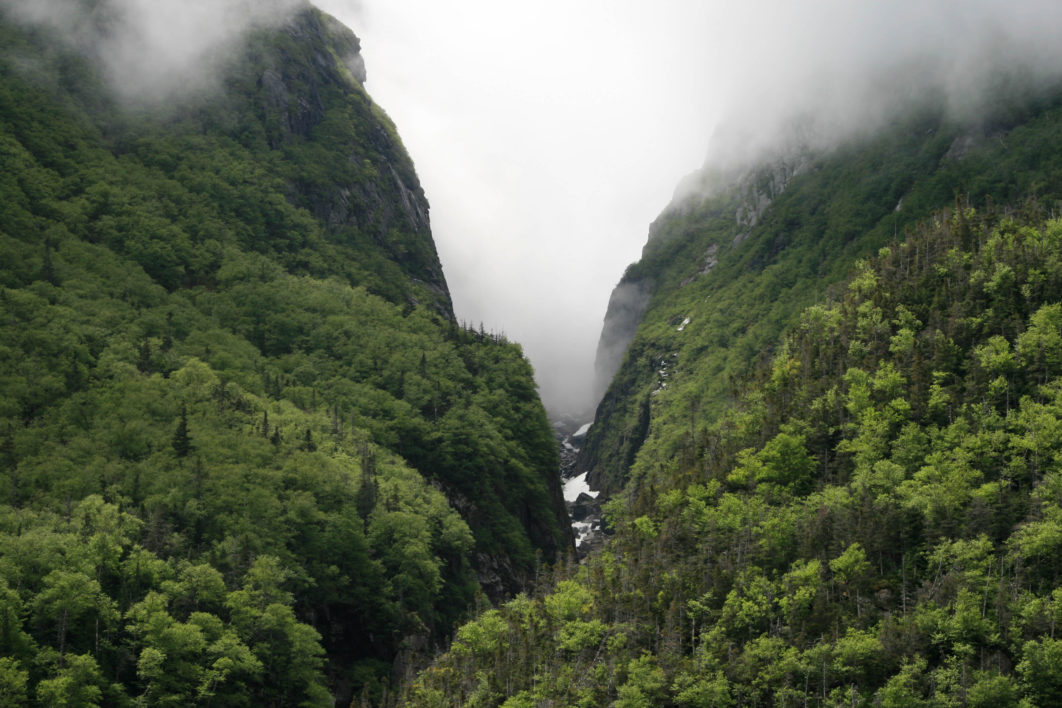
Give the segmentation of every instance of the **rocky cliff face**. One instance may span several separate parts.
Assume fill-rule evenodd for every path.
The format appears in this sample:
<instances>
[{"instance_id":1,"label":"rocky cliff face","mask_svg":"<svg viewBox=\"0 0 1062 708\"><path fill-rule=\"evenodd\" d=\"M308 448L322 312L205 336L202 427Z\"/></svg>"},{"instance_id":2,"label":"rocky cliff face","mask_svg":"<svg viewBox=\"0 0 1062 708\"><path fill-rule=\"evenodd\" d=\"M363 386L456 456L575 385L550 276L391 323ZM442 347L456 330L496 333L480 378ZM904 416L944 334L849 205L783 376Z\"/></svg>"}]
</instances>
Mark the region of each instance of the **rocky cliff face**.
<instances>
[{"instance_id":1,"label":"rocky cliff face","mask_svg":"<svg viewBox=\"0 0 1062 708\"><path fill-rule=\"evenodd\" d=\"M797 145L761 164L727 176L706 168L688 177L679 187L672 202L650 226L643 257L650 257L658 242L668 238L669 228L675 221L692 217L711 200L723 199L733 203L733 245L738 245L748 237L775 199L785 192L793 179L808 169L812 161L811 150ZM595 361L595 401L599 403L620 366L655 291L655 279L640 273L633 276L625 275L612 292L604 320ZM684 287L700 276L708 275L718 263L719 243L710 243L700 255L698 269L681 282Z\"/></svg>"},{"instance_id":2,"label":"rocky cliff face","mask_svg":"<svg viewBox=\"0 0 1062 708\"><path fill-rule=\"evenodd\" d=\"M609 350L609 367L621 362L601 401L578 464L595 487L614 494L630 476L648 475L693 445L698 435L692 420L709 418L724 405L754 359L770 356L782 331L804 302L809 304L846 275L854 259L871 253L938 209L954 206L956 194L976 204L988 200L1018 203L1032 194L1043 196L1044 184L1028 177L1052 158L1055 142L1050 137L1061 95L1056 91L1026 97L1005 109L995 108L971 123L958 123L940 106L922 105L872 136L855 137L826 149L811 150L799 144L751 167L731 172L704 170L686 179L663 214L654 222L640 261L629 267L615 294L621 303L634 291L637 307L607 319L601 340L621 345Z\"/></svg>"},{"instance_id":3,"label":"rocky cliff face","mask_svg":"<svg viewBox=\"0 0 1062 708\"><path fill-rule=\"evenodd\" d=\"M623 280L615 288L610 297L596 353L595 364L594 399L596 405L601 399L620 366L648 304L652 293L650 284L644 281L633 281Z\"/></svg>"},{"instance_id":4,"label":"rocky cliff face","mask_svg":"<svg viewBox=\"0 0 1062 708\"><path fill-rule=\"evenodd\" d=\"M279 37L274 33L250 37L246 62L238 66L230 81L235 90L254 94L257 116L265 127L265 137L271 149L284 152L297 143L318 143L321 150L300 164L301 169L288 175L290 198L328 226L331 236L341 244L362 249L368 240L409 277L412 303L431 302L441 314L452 319L452 305L430 230L429 205L412 164L391 121L361 87L367 75L358 37L338 21L311 8L301 11Z\"/></svg>"},{"instance_id":5,"label":"rocky cliff face","mask_svg":"<svg viewBox=\"0 0 1062 708\"><path fill-rule=\"evenodd\" d=\"M784 193L794 179L812 165L812 153L803 147L793 147L753 167L725 174L706 168L686 178L663 213L651 224L641 263L631 267L612 292L599 341L595 366L595 390L598 424L591 429L576 465L578 471L588 471L591 484L608 492L618 491L623 476L616 471L630 467L650 430L650 397L667 386L665 379L672 364L673 354L642 345L630 351L640 324L658 291L674 286L664 272L679 271L685 274L678 283L680 290L709 275L718 264L722 248L729 253L741 245L763 218L773 202ZM703 244L704 222L711 220L716 236ZM622 430L618 437L608 434L606 426ZM685 329L684 316L674 326ZM642 265L662 260L667 262L649 267ZM682 248L689 243L698 243L696 247ZM639 392L632 400L631 391Z\"/></svg>"}]
</instances>

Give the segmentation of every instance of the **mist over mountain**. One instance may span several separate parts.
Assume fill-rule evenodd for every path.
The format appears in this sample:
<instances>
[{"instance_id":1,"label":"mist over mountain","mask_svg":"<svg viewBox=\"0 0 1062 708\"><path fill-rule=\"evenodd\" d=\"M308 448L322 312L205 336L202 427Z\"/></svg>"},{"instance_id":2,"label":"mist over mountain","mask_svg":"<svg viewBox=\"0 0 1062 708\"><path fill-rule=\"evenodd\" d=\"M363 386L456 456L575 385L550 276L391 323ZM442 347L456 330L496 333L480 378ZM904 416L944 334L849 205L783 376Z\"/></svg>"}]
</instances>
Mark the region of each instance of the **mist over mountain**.
<instances>
[{"instance_id":1,"label":"mist over mountain","mask_svg":"<svg viewBox=\"0 0 1062 708\"><path fill-rule=\"evenodd\" d=\"M765 3L747 11L727 105L703 167L682 182L612 294L598 350L599 376L608 382L575 466L602 495L613 536L578 567L554 575L549 593L518 597L459 629L450 650L407 686L412 705L849 705L1052 705L1062 696L1062 680L1053 657L1062 656L1052 625L1060 590L1057 446L1058 388L1062 373L1059 263L1062 203L1062 60L1053 37L1059 7L1033 2L860 5Z\"/></svg>"},{"instance_id":2,"label":"mist over mountain","mask_svg":"<svg viewBox=\"0 0 1062 708\"><path fill-rule=\"evenodd\" d=\"M755 143L770 144L800 110L814 115L824 139L837 139L828 121L871 128L900 108L900 99L876 100L875 76L892 66L910 66L890 93L900 98L939 78L955 84L980 75L997 35L1010 60L1051 67L1058 52L1050 31L1059 21L1058 7L1044 0L952 2L710 2L667 0L650 6L633 0L574 4L554 0L517 6L470 0L442 5L425 0L349 2L330 0L328 10L357 22L373 72L372 87L396 121L415 159L433 210L434 232L450 279L458 317L521 341L532 360L546 401L592 399L592 359L612 287L645 245L648 226L669 202L679 178L700 166L747 160ZM955 90L957 104L970 96ZM735 132L726 139L723 121Z\"/></svg>"},{"instance_id":3,"label":"mist over mountain","mask_svg":"<svg viewBox=\"0 0 1062 708\"><path fill-rule=\"evenodd\" d=\"M1053 34L1061 11L1046 3L709 3L463 4L347 3L371 28L403 14L445 31L449 51L402 44L440 104L418 103L409 120L437 126L424 154L457 260L446 274L429 223L427 193L393 122L365 91L360 37L305 2L0 1L0 509L0 697L16 705L582 705L1049 706L1061 699L1062 483L1062 96ZM577 563L543 398L559 409L600 402L575 464L601 498L610 538ZM662 211L677 175L704 161ZM584 363L599 340L599 379ZM468 110L452 123L439 104Z\"/></svg>"},{"instance_id":4,"label":"mist over mountain","mask_svg":"<svg viewBox=\"0 0 1062 708\"><path fill-rule=\"evenodd\" d=\"M452 648L407 686L410 705L598 705L649 706L812 705L816 706L1053 705L1062 696L1061 643L1054 632L1062 589L1059 425L1062 377L1062 84L1005 68L985 71L987 89L960 109L940 91L906 103L875 130L839 128L834 138L781 143L731 171L707 175L702 188L675 202L654 222L641 259L627 269L613 297L602 341L612 355L625 334L630 342L597 410L575 466L602 498L611 536L578 567L555 573L548 593L519 596L458 629Z\"/></svg>"},{"instance_id":5,"label":"mist over mountain","mask_svg":"<svg viewBox=\"0 0 1062 708\"><path fill-rule=\"evenodd\" d=\"M739 62L724 72L724 113L713 135L706 164L722 170L759 160L764 154L796 142L812 149L826 149L854 136L871 134L927 102L944 103L950 118L960 122L974 122L981 114L1006 102L1020 102L1023 93L1049 88L1062 74L1062 49L1053 38L1053 29L1062 19L1062 9L1056 3L1034 0L1002 4L990 0L851 4L825 0L811 4L766 3L746 8Z\"/></svg>"},{"instance_id":6,"label":"mist over mountain","mask_svg":"<svg viewBox=\"0 0 1062 708\"><path fill-rule=\"evenodd\" d=\"M0 701L17 705L330 705L390 700L388 690L482 600L508 598L573 547L558 476L558 451L528 364L516 343L457 324L428 221L428 203L394 126L363 88L354 32L312 7L189 6L189 15L172 19L177 5L89 1L0 7L0 461ZM171 18L188 47L142 45ZM222 30L208 27L242 8L248 16Z\"/></svg>"},{"instance_id":7,"label":"mist over mountain","mask_svg":"<svg viewBox=\"0 0 1062 708\"><path fill-rule=\"evenodd\" d=\"M165 102L185 100L198 94L219 90L221 75L227 64L236 58L240 42L251 29L280 26L291 19L296 12L309 6L305 0L97 0L2 0L0 7L11 17L25 25L47 29L53 41L58 40L94 62L112 90L126 102L157 107Z\"/></svg>"},{"instance_id":8,"label":"mist over mountain","mask_svg":"<svg viewBox=\"0 0 1062 708\"><path fill-rule=\"evenodd\" d=\"M1005 7L993 2L869 5L820 2L814 8L767 4L738 11L733 23L747 31L739 61L719 77L724 109L712 135L703 165L679 181L669 205L648 229L648 243L641 252L644 258L671 215L742 184L750 189L736 219L751 229L792 178L835 149L868 139L917 113L933 113L946 123L961 126L968 141L1003 132L1029 104L1052 94L1062 79L1062 51L1052 39L1051 20L1062 20L1062 11L1052 3L1028 2ZM624 277L612 292L595 358L594 404L599 401L620 363L649 299L650 284ZM706 272L717 262L714 252L703 263Z\"/></svg>"}]
</instances>

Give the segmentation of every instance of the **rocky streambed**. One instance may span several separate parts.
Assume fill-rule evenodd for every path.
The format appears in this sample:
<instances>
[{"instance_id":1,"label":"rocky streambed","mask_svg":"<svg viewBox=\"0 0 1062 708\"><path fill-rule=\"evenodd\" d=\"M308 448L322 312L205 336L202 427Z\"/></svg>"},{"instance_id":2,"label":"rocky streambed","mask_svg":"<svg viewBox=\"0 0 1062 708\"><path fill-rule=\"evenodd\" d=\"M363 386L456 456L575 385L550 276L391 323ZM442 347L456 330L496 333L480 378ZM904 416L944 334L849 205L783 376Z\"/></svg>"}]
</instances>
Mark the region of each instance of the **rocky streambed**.
<instances>
[{"instance_id":1,"label":"rocky streambed","mask_svg":"<svg viewBox=\"0 0 1062 708\"><path fill-rule=\"evenodd\" d=\"M602 517L598 491L592 490L586 480L587 472L578 470L576 465L579 449L591 424L572 419L554 421L553 427L560 447L561 473L564 497L575 538L576 548L580 558L584 557L603 541Z\"/></svg>"}]
</instances>

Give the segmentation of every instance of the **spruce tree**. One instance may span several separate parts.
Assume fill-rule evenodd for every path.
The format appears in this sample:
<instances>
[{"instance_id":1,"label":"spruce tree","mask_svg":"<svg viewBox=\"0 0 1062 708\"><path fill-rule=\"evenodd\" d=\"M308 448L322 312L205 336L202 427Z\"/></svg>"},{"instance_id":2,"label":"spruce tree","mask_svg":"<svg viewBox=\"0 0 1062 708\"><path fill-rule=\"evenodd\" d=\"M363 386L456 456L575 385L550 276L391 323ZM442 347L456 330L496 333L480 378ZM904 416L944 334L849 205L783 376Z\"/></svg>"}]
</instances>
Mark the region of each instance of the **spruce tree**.
<instances>
[{"instance_id":1,"label":"spruce tree","mask_svg":"<svg viewBox=\"0 0 1062 708\"><path fill-rule=\"evenodd\" d=\"M375 455L367 445L362 445L359 451L361 458L361 483L355 497L355 503L358 514L363 520L367 521L369 516L376 504L379 488L376 478L376 472Z\"/></svg>"},{"instance_id":2,"label":"spruce tree","mask_svg":"<svg viewBox=\"0 0 1062 708\"><path fill-rule=\"evenodd\" d=\"M19 477L17 472L18 460L13 433L12 427L9 423L6 433L0 446L0 463L8 474L9 480L10 500L10 504L16 508L20 505L19 494Z\"/></svg>"},{"instance_id":3,"label":"spruce tree","mask_svg":"<svg viewBox=\"0 0 1062 708\"><path fill-rule=\"evenodd\" d=\"M2 442L0 445L0 462L5 470L12 471L17 467L17 457L12 427L9 423Z\"/></svg>"},{"instance_id":4,"label":"spruce tree","mask_svg":"<svg viewBox=\"0 0 1062 708\"><path fill-rule=\"evenodd\" d=\"M58 285L58 281L55 273L51 255L52 247L52 243L50 239L46 239L45 243L43 260L41 269L39 279L47 282L53 285Z\"/></svg>"},{"instance_id":5,"label":"spruce tree","mask_svg":"<svg viewBox=\"0 0 1062 708\"><path fill-rule=\"evenodd\" d=\"M186 407L182 406L181 415L174 435L171 444L178 458L184 458L189 454L192 448L192 443L188 432Z\"/></svg>"}]
</instances>

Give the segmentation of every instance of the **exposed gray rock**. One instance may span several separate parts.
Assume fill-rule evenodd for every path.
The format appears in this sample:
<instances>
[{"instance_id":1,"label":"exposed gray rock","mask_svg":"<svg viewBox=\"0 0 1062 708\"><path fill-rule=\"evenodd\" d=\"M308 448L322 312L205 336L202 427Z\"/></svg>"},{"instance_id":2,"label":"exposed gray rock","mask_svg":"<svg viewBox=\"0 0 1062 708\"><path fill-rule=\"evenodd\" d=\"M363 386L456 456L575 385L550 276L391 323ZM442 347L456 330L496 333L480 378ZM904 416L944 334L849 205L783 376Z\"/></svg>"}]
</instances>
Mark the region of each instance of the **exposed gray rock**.
<instances>
[{"instance_id":1,"label":"exposed gray rock","mask_svg":"<svg viewBox=\"0 0 1062 708\"><path fill-rule=\"evenodd\" d=\"M961 161L977 145L984 140L985 136L983 131L979 129L971 129L963 132L956 137L949 148L943 159L947 161Z\"/></svg>"},{"instance_id":2,"label":"exposed gray rock","mask_svg":"<svg viewBox=\"0 0 1062 708\"><path fill-rule=\"evenodd\" d=\"M349 55L343 59L345 65L357 82L364 84L366 82L367 76L364 59L360 52Z\"/></svg>"},{"instance_id":3,"label":"exposed gray rock","mask_svg":"<svg viewBox=\"0 0 1062 708\"><path fill-rule=\"evenodd\" d=\"M597 348L595 363L594 400L599 401L620 366L649 302L652 292L649 284L643 281L622 281L613 291L610 298Z\"/></svg>"},{"instance_id":4,"label":"exposed gray rock","mask_svg":"<svg viewBox=\"0 0 1062 708\"><path fill-rule=\"evenodd\" d=\"M718 253L718 244L711 244L706 250L704 260L704 264L700 272L701 275L706 275L710 273L718 263L717 253Z\"/></svg>"},{"instance_id":5,"label":"exposed gray rock","mask_svg":"<svg viewBox=\"0 0 1062 708\"><path fill-rule=\"evenodd\" d=\"M578 496L576 500L569 505L569 511L572 522L585 521L593 514L600 514L600 508L595 498L587 493L583 493Z\"/></svg>"},{"instance_id":6,"label":"exposed gray rock","mask_svg":"<svg viewBox=\"0 0 1062 708\"><path fill-rule=\"evenodd\" d=\"M775 159L747 172L736 181L740 201L735 213L735 222L739 230L733 241L734 245L742 243L761 220L774 200L786 190L794 178L808 169L811 163L811 153L805 149L795 148L780 155Z\"/></svg>"}]
</instances>

